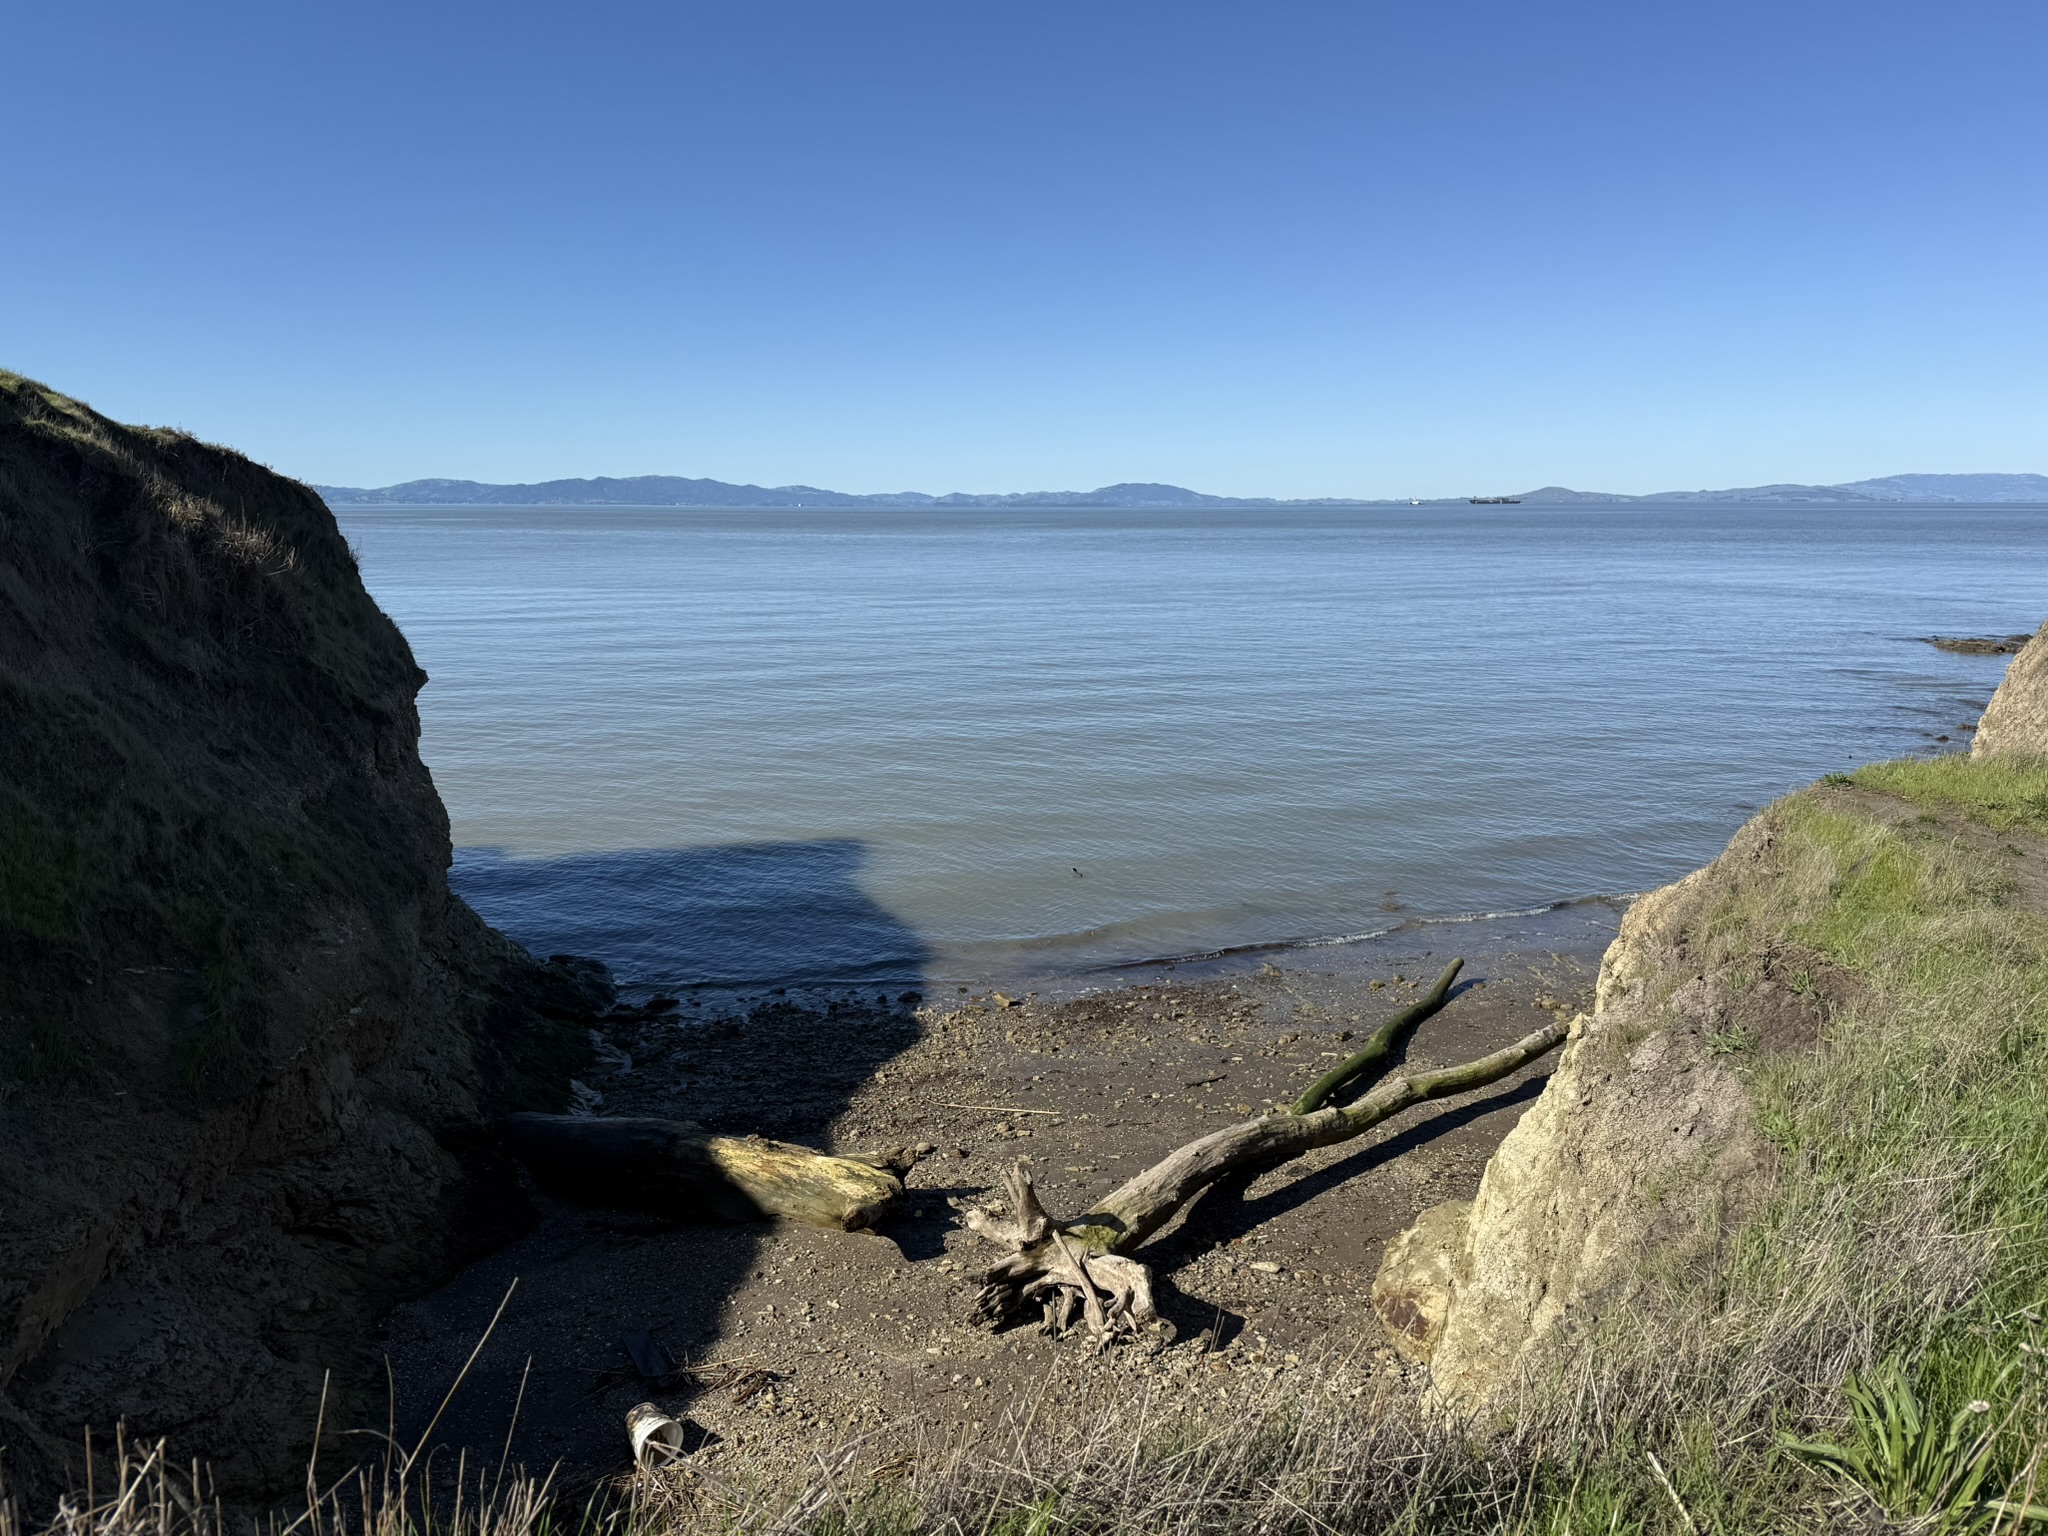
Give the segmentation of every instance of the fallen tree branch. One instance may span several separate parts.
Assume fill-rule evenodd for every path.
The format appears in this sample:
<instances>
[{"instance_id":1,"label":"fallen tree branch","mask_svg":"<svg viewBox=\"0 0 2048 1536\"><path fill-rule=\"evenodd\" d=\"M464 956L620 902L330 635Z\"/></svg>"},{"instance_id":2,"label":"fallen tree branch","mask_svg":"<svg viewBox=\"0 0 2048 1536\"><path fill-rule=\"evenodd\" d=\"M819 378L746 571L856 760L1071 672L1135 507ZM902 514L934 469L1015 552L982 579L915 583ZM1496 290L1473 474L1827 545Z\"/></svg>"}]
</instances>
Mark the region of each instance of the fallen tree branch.
<instances>
[{"instance_id":1,"label":"fallen tree branch","mask_svg":"<svg viewBox=\"0 0 2048 1536\"><path fill-rule=\"evenodd\" d=\"M1462 958L1454 958L1428 992L1412 1006L1387 1021L1367 1042L1364 1047L1318 1079L1290 1109L1294 1115L1306 1115L1321 1107L1332 1095L1391 1053L1399 1041L1408 1031L1442 1007L1451 986L1463 964Z\"/></svg>"},{"instance_id":2,"label":"fallen tree branch","mask_svg":"<svg viewBox=\"0 0 2048 1536\"><path fill-rule=\"evenodd\" d=\"M1037 1309L1048 1330L1064 1333L1079 1312L1099 1345L1156 1320L1149 1267L1128 1256L1202 1190L1231 1173L1280 1165L1308 1151L1352 1139L1416 1104L1489 1085L1562 1045L1569 1026L1555 1021L1503 1049L1457 1066L1388 1078L1349 1106L1322 1102L1391 1051L1398 1035L1440 1005L1459 967L1454 961L1427 998L1382 1028L1365 1049L1320 1080L1302 1100L1317 1107L1273 1112L1191 1141L1127 1182L1083 1216L1058 1224L1045 1211L1022 1163L1003 1176L1010 1216L975 1210L964 1217L970 1230L1010 1252L987 1270L972 1312L974 1320L998 1326Z\"/></svg>"}]
</instances>

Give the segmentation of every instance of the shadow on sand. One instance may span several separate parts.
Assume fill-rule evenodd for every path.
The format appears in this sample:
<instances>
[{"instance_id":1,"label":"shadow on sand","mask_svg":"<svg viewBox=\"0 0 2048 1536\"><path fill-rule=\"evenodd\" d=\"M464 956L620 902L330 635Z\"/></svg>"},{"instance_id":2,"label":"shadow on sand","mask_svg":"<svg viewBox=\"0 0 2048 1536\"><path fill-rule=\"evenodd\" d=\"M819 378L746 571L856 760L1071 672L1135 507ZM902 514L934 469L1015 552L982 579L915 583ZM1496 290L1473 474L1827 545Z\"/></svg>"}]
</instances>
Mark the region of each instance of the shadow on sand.
<instances>
[{"instance_id":1,"label":"shadow on sand","mask_svg":"<svg viewBox=\"0 0 2048 1536\"><path fill-rule=\"evenodd\" d=\"M1172 1276L1183 1263L1215 1248L1219 1248L1408 1153L1449 1136L1495 1112L1531 1105L1550 1078L1547 1070L1485 1097L1435 1109L1425 1118L1384 1139L1365 1143L1352 1153L1320 1169L1298 1175L1253 1198L1247 1193L1263 1174L1225 1179L1199 1195L1182 1223L1161 1240L1140 1250L1138 1256L1156 1267L1156 1299L1162 1313L1184 1337L1206 1328L1215 1330L1214 1348L1226 1346L1243 1328L1245 1320L1237 1314L1181 1293Z\"/></svg>"},{"instance_id":2,"label":"shadow on sand","mask_svg":"<svg viewBox=\"0 0 2048 1536\"><path fill-rule=\"evenodd\" d=\"M693 1119L710 1129L822 1145L856 1089L916 1039L915 988L928 952L920 938L860 888L864 849L852 839L515 859L484 849L460 854L450 883L490 922L537 952L585 954L611 964L629 995L680 992L685 1005L613 1045L636 1059L591 1085L605 1096L599 1111ZM697 1387L688 1375L650 1384L632 1360L651 1343L679 1363L702 1363L732 1322L727 1298L763 1262L767 1225L698 1225L637 1211L569 1205L534 1196L541 1217L530 1233L393 1315L385 1345L395 1382L398 1438L408 1449L431 1429L436 1468L495 1466L509 1440L511 1460L539 1473L558 1465L558 1486L571 1490L628 1465L623 1413L649 1398L683 1415ZM510 1300L446 1408L440 1401L510 1289Z\"/></svg>"}]
</instances>

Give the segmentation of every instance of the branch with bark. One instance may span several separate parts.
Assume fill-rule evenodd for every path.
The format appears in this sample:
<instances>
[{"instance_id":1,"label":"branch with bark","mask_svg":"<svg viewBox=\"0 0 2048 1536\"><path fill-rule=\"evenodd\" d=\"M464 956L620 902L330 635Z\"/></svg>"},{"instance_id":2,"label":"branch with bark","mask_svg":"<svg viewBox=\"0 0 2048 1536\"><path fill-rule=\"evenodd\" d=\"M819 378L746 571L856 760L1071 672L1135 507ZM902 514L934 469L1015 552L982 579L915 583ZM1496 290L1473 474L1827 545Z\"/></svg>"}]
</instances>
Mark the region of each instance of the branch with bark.
<instances>
[{"instance_id":1,"label":"branch with bark","mask_svg":"<svg viewBox=\"0 0 2048 1536\"><path fill-rule=\"evenodd\" d=\"M1413 1105L1478 1088L1506 1077L1564 1043L1568 1025L1555 1021L1500 1050L1454 1067L1389 1077L1346 1105L1327 1102L1391 1057L1403 1036L1442 1005L1462 963L1454 960L1425 998L1384 1025L1359 1052L1320 1078L1294 1106L1222 1129L1186 1144L1071 1221L1057 1222L1045 1211L1023 1163L1003 1176L1009 1215L974 1210L965 1217L968 1228L1009 1252L986 1271L973 1311L973 1320L998 1326L1037 1312L1045 1329L1061 1334L1081 1320L1098 1346L1157 1321L1150 1268L1130 1255L1200 1192L1228 1175L1268 1170L1314 1149L1353 1139Z\"/></svg>"}]
</instances>

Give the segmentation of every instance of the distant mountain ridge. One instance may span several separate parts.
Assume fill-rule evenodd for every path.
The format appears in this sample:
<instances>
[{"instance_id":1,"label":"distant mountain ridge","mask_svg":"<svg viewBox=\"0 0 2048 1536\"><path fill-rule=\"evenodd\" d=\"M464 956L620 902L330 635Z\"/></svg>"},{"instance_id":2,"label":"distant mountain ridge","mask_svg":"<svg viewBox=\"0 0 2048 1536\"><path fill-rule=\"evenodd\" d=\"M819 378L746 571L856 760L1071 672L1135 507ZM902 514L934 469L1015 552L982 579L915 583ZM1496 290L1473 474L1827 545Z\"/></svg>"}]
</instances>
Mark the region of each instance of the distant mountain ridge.
<instances>
[{"instance_id":1,"label":"distant mountain ridge","mask_svg":"<svg viewBox=\"0 0 2048 1536\"><path fill-rule=\"evenodd\" d=\"M377 489L314 486L329 506L408 505L570 506L578 505L711 507L715 508L911 506L958 507L1086 506L1115 508L1280 505L1272 500L1215 497L1173 485L1126 483L1085 491L934 495L918 492L858 494L801 485L770 487L682 477L650 475L624 478L565 479L531 484L492 484L450 479L423 479Z\"/></svg>"},{"instance_id":2,"label":"distant mountain ridge","mask_svg":"<svg viewBox=\"0 0 2048 1536\"><path fill-rule=\"evenodd\" d=\"M727 508L766 507L939 507L976 508L1082 507L1120 509L1225 507L1454 505L1468 498L1293 499L1221 497L1166 484L1127 482L1087 491L928 494L919 492L855 494L802 485L767 487L698 478L651 476L566 479L529 484L493 484L451 479L422 479L377 489L314 486L329 506L625 506ZM1515 499L1530 505L1701 502L1860 504L1895 503L2048 504L2048 474L1905 474L1834 485L1778 484L1740 488L1627 495L1549 486L1523 493Z\"/></svg>"},{"instance_id":3,"label":"distant mountain ridge","mask_svg":"<svg viewBox=\"0 0 2048 1536\"><path fill-rule=\"evenodd\" d=\"M1975 474L1905 474L1828 486L1780 484L1720 491L1664 492L1633 499L1647 501L1688 501L1829 502L1856 501L1931 503L2048 503L2048 475L1979 473Z\"/></svg>"}]
</instances>

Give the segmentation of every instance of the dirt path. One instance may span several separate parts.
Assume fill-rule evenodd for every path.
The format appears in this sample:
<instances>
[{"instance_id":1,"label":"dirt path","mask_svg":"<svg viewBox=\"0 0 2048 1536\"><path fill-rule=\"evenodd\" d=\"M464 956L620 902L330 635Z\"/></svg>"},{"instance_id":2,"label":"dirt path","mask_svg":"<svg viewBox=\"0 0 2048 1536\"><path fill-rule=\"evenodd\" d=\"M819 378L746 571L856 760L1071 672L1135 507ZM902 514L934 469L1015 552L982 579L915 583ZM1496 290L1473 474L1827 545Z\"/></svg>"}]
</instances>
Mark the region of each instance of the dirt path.
<instances>
[{"instance_id":1,"label":"dirt path","mask_svg":"<svg viewBox=\"0 0 2048 1536\"><path fill-rule=\"evenodd\" d=\"M1182 1142L1294 1095L1432 978L1448 956L1440 935L1342 969L1227 968L1062 999L961 992L925 1001L869 995L822 1008L773 998L732 1019L647 1021L619 1034L601 1112L667 1115L849 1151L927 1142L937 1148L910 1174L908 1210L879 1234L849 1235L788 1228L683 1225L638 1213L551 1206L536 1231L395 1317L388 1336L402 1424L423 1425L516 1276L517 1293L435 1434L495 1463L530 1359L512 1454L535 1469L558 1463L571 1485L626 1468L625 1410L646 1399L684 1420L713 1458L771 1461L873 1430L876 1455L913 1432L972 1433L1054 1381L1069 1403L1143 1378L1177 1394L1225 1395L1248 1374L1267 1380L1337 1340L1365 1371L1395 1369L1367 1296L1384 1242L1430 1204L1472 1192L1488 1155L1538 1091L1549 1061L1465 1100L1409 1112L1365 1137L1265 1175L1243 1194L1213 1190L1144 1249L1176 1336L1100 1355L1022 1327L998 1334L965 1323L979 1268L996 1256L957 1225L956 1208L983 1199L1011 1160L1028 1159L1048 1209L1066 1217ZM1475 1057L1529 1032L1546 1008L1585 1003L1608 921L1591 921L1573 951L1508 950L1470 962L1455 999L1415 1037L1410 1062L1438 1066ZM632 1367L626 1337L643 1332L686 1372L652 1384Z\"/></svg>"}]
</instances>

